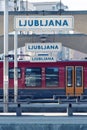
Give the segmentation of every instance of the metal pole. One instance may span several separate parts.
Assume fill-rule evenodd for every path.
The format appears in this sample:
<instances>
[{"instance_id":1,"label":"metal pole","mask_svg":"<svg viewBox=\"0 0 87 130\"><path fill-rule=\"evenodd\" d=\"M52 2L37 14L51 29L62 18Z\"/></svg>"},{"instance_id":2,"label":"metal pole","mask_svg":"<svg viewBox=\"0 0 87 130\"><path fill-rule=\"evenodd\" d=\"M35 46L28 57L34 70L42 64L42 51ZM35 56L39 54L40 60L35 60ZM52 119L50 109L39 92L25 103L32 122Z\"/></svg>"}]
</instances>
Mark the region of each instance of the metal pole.
<instances>
[{"instance_id":1,"label":"metal pole","mask_svg":"<svg viewBox=\"0 0 87 130\"><path fill-rule=\"evenodd\" d=\"M61 14L61 0L60 1L60 16Z\"/></svg>"},{"instance_id":2,"label":"metal pole","mask_svg":"<svg viewBox=\"0 0 87 130\"><path fill-rule=\"evenodd\" d=\"M18 91L18 83L17 76L18 78L17 65L17 46L18 42L17 35L17 31L15 31L14 40L14 102L17 103Z\"/></svg>"},{"instance_id":3,"label":"metal pole","mask_svg":"<svg viewBox=\"0 0 87 130\"><path fill-rule=\"evenodd\" d=\"M3 98L4 103L3 110L4 112L8 112L8 0L3 1L5 2L5 4L4 8L5 6L4 11L4 61L3 65L4 63L3 70L4 68L3 73L3 96L4 100Z\"/></svg>"}]
</instances>

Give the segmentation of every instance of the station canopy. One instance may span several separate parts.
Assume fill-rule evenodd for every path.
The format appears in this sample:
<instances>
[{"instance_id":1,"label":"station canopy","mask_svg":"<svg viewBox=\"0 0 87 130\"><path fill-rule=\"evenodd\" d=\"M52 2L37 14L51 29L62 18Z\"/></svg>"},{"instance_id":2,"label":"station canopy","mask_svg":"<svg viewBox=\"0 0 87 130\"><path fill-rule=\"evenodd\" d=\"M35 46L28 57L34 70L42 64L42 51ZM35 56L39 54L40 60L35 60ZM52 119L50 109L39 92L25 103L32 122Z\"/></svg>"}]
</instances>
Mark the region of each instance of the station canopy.
<instances>
[{"instance_id":1,"label":"station canopy","mask_svg":"<svg viewBox=\"0 0 87 130\"><path fill-rule=\"evenodd\" d=\"M63 45L64 46L80 51L84 53L87 53L87 48L86 50L87 46L87 11L63 11L62 10L61 15L68 15L66 16L70 15L74 17L74 28L73 32L75 33L71 34L49 34L51 33L47 34L31 34L33 35L29 34L23 34L19 35L18 33L18 48L21 47L25 46L25 43L28 42L42 42L42 39L45 39L45 42L61 42ZM14 35L10 33L15 31L14 28L14 17L17 16L27 16L32 15L30 16L39 15L58 15L61 13L57 11L30 11L24 12L16 11L14 12L9 12L9 23L8 21L9 25L8 24L9 28L9 43L8 41L9 45L9 50L13 50L14 48ZM0 12L0 53L3 53L4 38L3 34L4 36L4 13L2 12Z\"/></svg>"}]
</instances>

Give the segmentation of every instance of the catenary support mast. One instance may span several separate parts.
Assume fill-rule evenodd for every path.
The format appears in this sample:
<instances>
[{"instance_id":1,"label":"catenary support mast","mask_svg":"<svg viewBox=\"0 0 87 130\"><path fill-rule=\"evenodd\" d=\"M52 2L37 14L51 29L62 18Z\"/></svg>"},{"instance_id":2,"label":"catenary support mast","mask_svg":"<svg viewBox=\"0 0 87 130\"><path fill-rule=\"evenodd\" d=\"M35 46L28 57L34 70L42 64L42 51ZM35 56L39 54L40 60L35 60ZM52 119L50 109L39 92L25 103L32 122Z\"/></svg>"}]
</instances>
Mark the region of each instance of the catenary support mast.
<instances>
[{"instance_id":1,"label":"catenary support mast","mask_svg":"<svg viewBox=\"0 0 87 130\"><path fill-rule=\"evenodd\" d=\"M15 29L14 40L14 103L17 103L18 95L18 67L17 63L18 65L17 60L17 50L18 42L18 38L17 34L18 36L17 32L18 33ZM17 0L13 0L15 1L15 11L17 11Z\"/></svg>"},{"instance_id":2,"label":"catenary support mast","mask_svg":"<svg viewBox=\"0 0 87 130\"><path fill-rule=\"evenodd\" d=\"M3 1L5 2L4 8L5 6L4 11L4 61L3 65L4 63L3 69L4 67L3 76L3 80L4 78L3 83L3 96L4 100L3 98L4 104L3 111L6 112L8 112L8 0Z\"/></svg>"},{"instance_id":3,"label":"catenary support mast","mask_svg":"<svg viewBox=\"0 0 87 130\"><path fill-rule=\"evenodd\" d=\"M17 44L18 46L17 42L18 44L17 35L17 31L15 31L14 40L14 102L17 103L18 91L18 78L17 80L18 76L17 67L18 67L17 62Z\"/></svg>"}]
</instances>

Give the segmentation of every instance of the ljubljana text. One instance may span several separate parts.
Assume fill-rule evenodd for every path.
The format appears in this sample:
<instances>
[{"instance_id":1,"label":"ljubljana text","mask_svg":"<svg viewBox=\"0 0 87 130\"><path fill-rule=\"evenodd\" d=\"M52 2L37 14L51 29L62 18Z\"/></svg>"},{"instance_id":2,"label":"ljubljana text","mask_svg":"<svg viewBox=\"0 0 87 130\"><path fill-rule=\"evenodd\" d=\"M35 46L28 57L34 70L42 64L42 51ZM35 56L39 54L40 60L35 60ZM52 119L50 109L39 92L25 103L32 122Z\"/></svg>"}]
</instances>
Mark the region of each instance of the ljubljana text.
<instances>
[{"instance_id":1,"label":"ljubljana text","mask_svg":"<svg viewBox=\"0 0 87 130\"><path fill-rule=\"evenodd\" d=\"M44 51L49 50L59 50L60 49L58 45L52 45L48 44L50 45L31 45L33 46L29 45L28 44L27 49L32 51L35 50L41 51L44 50Z\"/></svg>"},{"instance_id":2,"label":"ljubljana text","mask_svg":"<svg viewBox=\"0 0 87 130\"><path fill-rule=\"evenodd\" d=\"M54 26L52 27L57 26L69 26L68 22L65 18L65 20L44 20L46 21L40 20L19 20L19 26L25 26L23 27L27 26L31 27L32 26L43 26L41 27L52 26L50 27Z\"/></svg>"}]
</instances>

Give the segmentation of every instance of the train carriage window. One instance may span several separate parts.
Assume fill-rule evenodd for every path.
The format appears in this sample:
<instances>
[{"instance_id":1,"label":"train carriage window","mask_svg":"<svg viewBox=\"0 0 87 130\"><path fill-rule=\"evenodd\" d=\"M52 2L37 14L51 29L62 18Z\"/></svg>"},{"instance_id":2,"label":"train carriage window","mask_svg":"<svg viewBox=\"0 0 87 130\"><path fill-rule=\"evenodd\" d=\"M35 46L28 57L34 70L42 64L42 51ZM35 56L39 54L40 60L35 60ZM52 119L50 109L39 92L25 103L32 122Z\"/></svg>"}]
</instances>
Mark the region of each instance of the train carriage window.
<instances>
[{"instance_id":1,"label":"train carriage window","mask_svg":"<svg viewBox=\"0 0 87 130\"><path fill-rule=\"evenodd\" d=\"M58 87L59 77L59 69L55 67L49 67L47 68L46 69L46 86L49 87L53 87L51 86Z\"/></svg>"},{"instance_id":2,"label":"train carriage window","mask_svg":"<svg viewBox=\"0 0 87 130\"><path fill-rule=\"evenodd\" d=\"M82 85L82 67L76 67L76 87L81 87Z\"/></svg>"},{"instance_id":3,"label":"train carriage window","mask_svg":"<svg viewBox=\"0 0 87 130\"><path fill-rule=\"evenodd\" d=\"M14 79L14 68L9 68L9 77L10 79ZM21 79L21 69L19 68L17 68L18 76L17 74L19 80L20 77Z\"/></svg>"},{"instance_id":4,"label":"train carriage window","mask_svg":"<svg viewBox=\"0 0 87 130\"><path fill-rule=\"evenodd\" d=\"M73 72L73 68L71 67L67 67L67 87L72 87L72 82Z\"/></svg>"},{"instance_id":5,"label":"train carriage window","mask_svg":"<svg viewBox=\"0 0 87 130\"><path fill-rule=\"evenodd\" d=\"M25 71L25 83L26 87L40 87L41 85L41 75L42 77L41 72L41 68L26 68Z\"/></svg>"}]
</instances>

